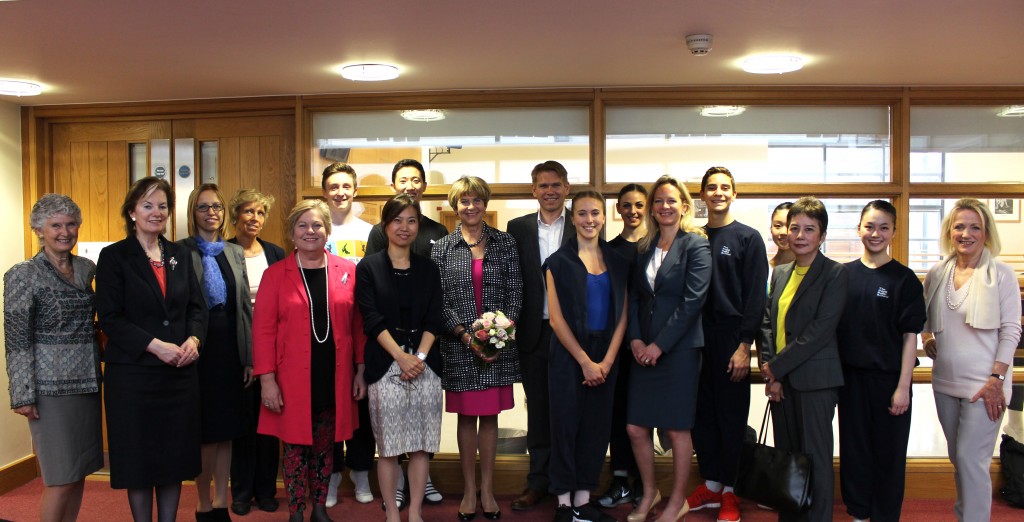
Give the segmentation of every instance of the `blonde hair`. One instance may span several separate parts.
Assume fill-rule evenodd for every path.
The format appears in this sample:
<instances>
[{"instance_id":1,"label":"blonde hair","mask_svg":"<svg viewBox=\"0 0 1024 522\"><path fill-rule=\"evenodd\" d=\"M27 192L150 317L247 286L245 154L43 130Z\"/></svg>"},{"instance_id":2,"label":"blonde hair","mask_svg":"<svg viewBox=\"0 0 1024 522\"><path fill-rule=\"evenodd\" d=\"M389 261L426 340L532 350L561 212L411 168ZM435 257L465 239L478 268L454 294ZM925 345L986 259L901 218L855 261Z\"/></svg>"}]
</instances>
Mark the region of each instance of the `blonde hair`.
<instances>
[{"instance_id":1,"label":"blonde hair","mask_svg":"<svg viewBox=\"0 0 1024 522\"><path fill-rule=\"evenodd\" d=\"M229 203L229 216L232 224L237 224L240 209L244 206L251 203L255 203L262 207L268 216L275 199L272 195L265 195L254 189L250 188L243 188L236 192Z\"/></svg>"},{"instance_id":2,"label":"blonde hair","mask_svg":"<svg viewBox=\"0 0 1024 522\"><path fill-rule=\"evenodd\" d=\"M638 251L642 253L650 249L656 234L659 229L659 225L654 217L654 207L653 203L657 192L663 185L670 185L676 188L680 193L686 206L679 222L679 229L688 233L692 233L706 238L706 234L702 228L693 224L695 210L692 197L684 185L674 178L668 175L663 175L653 184L648 194L646 202L645 224L648 232L638 243Z\"/></svg>"},{"instance_id":3,"label":"blonde hair","mask_svg":"<svg viewBox=\"0 0 1024 522\"><path fill-rule=\"evenodd\" d=\"M990 252L992 256L998 256L1001 251L1001 243L992 212L986 204L974 198L963 198L956 201L948 214L944 217L941 229L943 233L939 238L941 251L948 256L955 254L955 246L950 237L953 221L957 213L963 210L973 210L982 218L982 230L985 235L984 245Z\"/></svg>"},{"instance_id":4,"label":"blonde hair","mask_svg":"<svg viewBox=\"0 0 1024 522\"><path fill-rule=\"evenodd\" d=\"M332 223L329 208L325 202L318 198L313 199L306 199L301 201L297 204L292 209L287 217L289 235L293 233L296 224L300 217L308 211L314 211L323 222L326 233L329 237L332 231Z\"/></svg>"},{"instance_id":5,"label":"blonde hair","mask_svg":"<svg viewBox=\"0 0 1024 522\"><path fill-rule=\"evenodd\" d=\"M196 207L198 203L198 198L203 192L210 191L214 193L218 201L223 208L221 212L221 223L217 230L218 237L224 238L226 230L226 217L227 211L224 199L217 185L210 183L206 183L193 190L189 197L188 202L187 231L190 237L194 237L198 235L195 218Z\"/></svg>"},{"instance_id":6,"label":"blonde hair","mask_svg":"<svg viewBox=\"0 0 1024 522\"><path fill-rule=\"evenodd\" d=\"M457 210L458 200L465 194L472 193L479 197L484 201L485 205L488 204L491 196L491 190L487 182L480 178L475 176L464 176L456 180L452 185L448 195L448 202L453 210Z\"/></svg>"}]
</instances>

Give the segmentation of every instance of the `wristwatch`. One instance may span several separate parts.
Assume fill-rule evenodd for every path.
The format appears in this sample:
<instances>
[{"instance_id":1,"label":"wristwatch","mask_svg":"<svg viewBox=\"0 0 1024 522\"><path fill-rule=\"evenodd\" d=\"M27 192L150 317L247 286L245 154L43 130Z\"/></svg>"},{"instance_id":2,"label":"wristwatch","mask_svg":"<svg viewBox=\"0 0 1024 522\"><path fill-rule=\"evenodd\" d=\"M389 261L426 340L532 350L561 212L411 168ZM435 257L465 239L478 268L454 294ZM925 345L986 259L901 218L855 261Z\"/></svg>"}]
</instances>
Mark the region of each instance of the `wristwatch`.
<instances>
[{"instance_id":1,"label":"wristwatch","mask_svg":"<svg viewBox=\"0 0 1024 522\"><path fill-rule=\"evenodd\" d=\"M420 361L425 361L427 357L427 354L422 352L416 352L415 355Z\"/></svg>"},{"instance_id":2,"label":"wristwatch","mask_svg":"<svg viewBox=\"0 0 1024 522\"><path fill-rule=\"evenodd\" d=\"M1005 381L1005 375L996 373L992 373L990 376L990 377L994 377L1001 381Z\"/></svg>"}]
</instances>

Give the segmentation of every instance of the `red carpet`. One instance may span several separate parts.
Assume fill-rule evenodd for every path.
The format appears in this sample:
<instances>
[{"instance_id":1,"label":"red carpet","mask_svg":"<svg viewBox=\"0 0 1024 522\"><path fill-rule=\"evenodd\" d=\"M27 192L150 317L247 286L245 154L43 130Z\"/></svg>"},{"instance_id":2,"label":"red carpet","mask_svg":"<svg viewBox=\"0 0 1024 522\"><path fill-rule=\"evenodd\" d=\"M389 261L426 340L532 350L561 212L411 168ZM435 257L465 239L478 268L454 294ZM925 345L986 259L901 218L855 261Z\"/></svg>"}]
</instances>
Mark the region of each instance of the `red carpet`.
<instances>
[{"instance_id":1,"label":"red carpet","mask_svg":"<svg viewBox=\"0 0 1024 522\"><path fill-rule=\"evenodd\" d=\"M124 491L111 490L106 479L87 480L84 500L79 520L83 522L118 522L131 520ZM42 486L41 479L37 479L0 497L0 519L15 522L33 522L38 520L38 507ZM910 500L905 502L901 520L905 522L933 522L952 519L952 501ZM384 520L378 499L369 504L358 504L350 494L328 512L336 522ZM513 496L498 498L503 513L502 520L528 522L548 522L553 517L553 503L528 512L512 512L509 506ZM452 522L456 520L458 502L456 497L449 495L443 503L437 506L425 506L424 517L426 521ZM231 515L233 519L242 522L279 522L287 519L287 509L282 500L282 507L275 513L264 513L255 508L246 516ZM997 498L993 503L992 521L1024 521L1024 510L1015 508ZM184 522L194 520L193 512L196 500L196 491L194 485L186 484L183 489L178 520ZM741 506L744 522L775 521L775 513L763 510L745 502ZM716 510L705 510L692 513L685 518L689 522L715 522ZM608 512L623 522L630 510L626 505ZM836 520L849 520L842 505L837 503L834 515ZM279 490L278 499L284 497ZM476 520L484 520L481 515Z\"/></svg>"}]
</instances>

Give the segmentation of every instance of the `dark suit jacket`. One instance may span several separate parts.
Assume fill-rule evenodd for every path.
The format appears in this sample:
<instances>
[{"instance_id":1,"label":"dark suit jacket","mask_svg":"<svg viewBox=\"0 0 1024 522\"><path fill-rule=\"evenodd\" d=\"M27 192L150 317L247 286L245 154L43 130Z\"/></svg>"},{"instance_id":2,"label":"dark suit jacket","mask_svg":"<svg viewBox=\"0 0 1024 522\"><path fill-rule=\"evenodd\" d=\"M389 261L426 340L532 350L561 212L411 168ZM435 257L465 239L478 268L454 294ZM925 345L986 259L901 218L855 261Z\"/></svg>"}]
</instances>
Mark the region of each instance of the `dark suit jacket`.
<instances>
[{"instance_id":1,"label":"dark suit jacket","mask_svg":"<svg viewBox=\"0 0 1024 522\"><path fill-rule=\"evenodd\" d=\"M655 342L664 354L676 349L696 348L703 346L702 310L706 299L712 273L710 247L706 238L680 230L659 269L652 289L646 275L646 269L653 257L660 234L656 235L649 250L637 256L631 292L627 340L638 339L645 343Z\"/></svg>"},{"instance_id":2,"label":"dark suit jacket","mask_svg":"<svg viewBox=\"0 0 1024 522\"><path fill-rule=\"evenodd\" d=\"M257 236L256 241L262 246L264 254L267 259L268 267L285 258L286 255L283 249L277 245L269 242L264 241ZM237 238L232 238L227 242L238 244Z\"/></svg>"},{"instance_id":3,"label":"dark suit jacket","mask_svg":"<svg viewBox=\"0 0 1024 522\"><path fill-rule=\"evenodd\" d=\"M356 267L356 300L363 318L363 328L366 335L364 379L368 385L378 381L384 376L394 359L378 342L378 336L387 329L398 342L402 343L402 336L397 334L396 329L403 327L400 303L407 301L410 308L410 326L417 331L409 335L409 341L413 350L418 348L424 332L429 332L439 338L444 332L442 317L443 301L440 273L431 259L415 254L411 254L409 277L416 290L412 295L402 295L395 281L394 269L387 251L365 256ZM428 352L426 362L438 376L442 375L440 350L432 349Z\"/></svg>"},{"instance_id":4,"label":"dark suit jacket","mask_svg":"<svg viewBox=\"0 0 1024 522\"><path fill-rule=\"evenodd\" d=\"M238 355L242 366L252 367L252 306L243 248L237 244L227 243L223 252L233 272L236 309L236 334ZM205 288L202 284L204 273L201 255L195 237L189 237L177 242L190 250L192 261L192 267L203 294L204 302L208 298ZM210 308L207 301L206 309Z\"/></svg>"},{"instance_id":5,"label":"dark suit jacket","mask_svg":"<svg viewBox=\"0 0 1024 522\"><path fill-rule=\"evenodd\" d=\"M844 266L818 253L798 288L785 317L786 346L777 354L775 336L780 297L793 271L794 263L777 266L772 276L768 301L761 328L761 337L758 345L759 361L762 365L767 362L772 372L778 380L788 382L795 390L810 391L842 386L844 382L836 334L846 301L848 274Z\"/></svg>"},{"instance_id":6,"label":"dark suit jacket","mask_svg":"<svg viewBox=\"0 0 1024 522\"><path fill-rule=\"evenodd\" d=\"M148 257L136 237L132 236L101 249L96 275L96 304L100 325L108 339L104 359L107 363L157 366L165 364L145 349L154 338L179 345L194 334L203 342L206 334L206 312L201 290L193 274L191 256L185 247L160 238L165 254L166 297L162 294Z\"/></svg>"},{"instance_id":7,"label":"dark suit jacket","mask_svg":"<svg viewBox=\"0 0 1024 522\"><path fill-rule=\"evenodd\" d=\"M523 283L523 305L517 325L516 339L520 353L527 353L538 349L543 315L543 309L546 298L546 288L540 258L538 228L538 212L509 220L507 231L516 240ZM565 244L570 238L574 238L576 234L571 214L568 210L565 214L561 245Z\"/></svg>"}]
</instances>

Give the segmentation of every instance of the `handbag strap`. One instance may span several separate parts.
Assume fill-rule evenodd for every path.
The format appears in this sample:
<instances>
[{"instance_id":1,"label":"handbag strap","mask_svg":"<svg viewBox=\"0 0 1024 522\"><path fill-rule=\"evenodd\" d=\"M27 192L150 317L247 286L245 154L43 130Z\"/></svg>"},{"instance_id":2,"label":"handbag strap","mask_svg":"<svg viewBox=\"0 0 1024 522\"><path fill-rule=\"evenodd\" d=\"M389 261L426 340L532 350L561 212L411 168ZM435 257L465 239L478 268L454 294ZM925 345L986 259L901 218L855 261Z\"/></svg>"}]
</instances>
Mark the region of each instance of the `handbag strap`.
<instances>
[{"instance_id":1,"label":"handbag strap","mask_svg":"<svg viewBox=\"0 0 1024 522\"><path fill-rule=\"evenodd\" d=\"M762 422L758 437L757 444L765 444L767 439L767 430L769 422L770 416L770 400L766 405L765 411Z\"/></svg>"}]
</instances>

